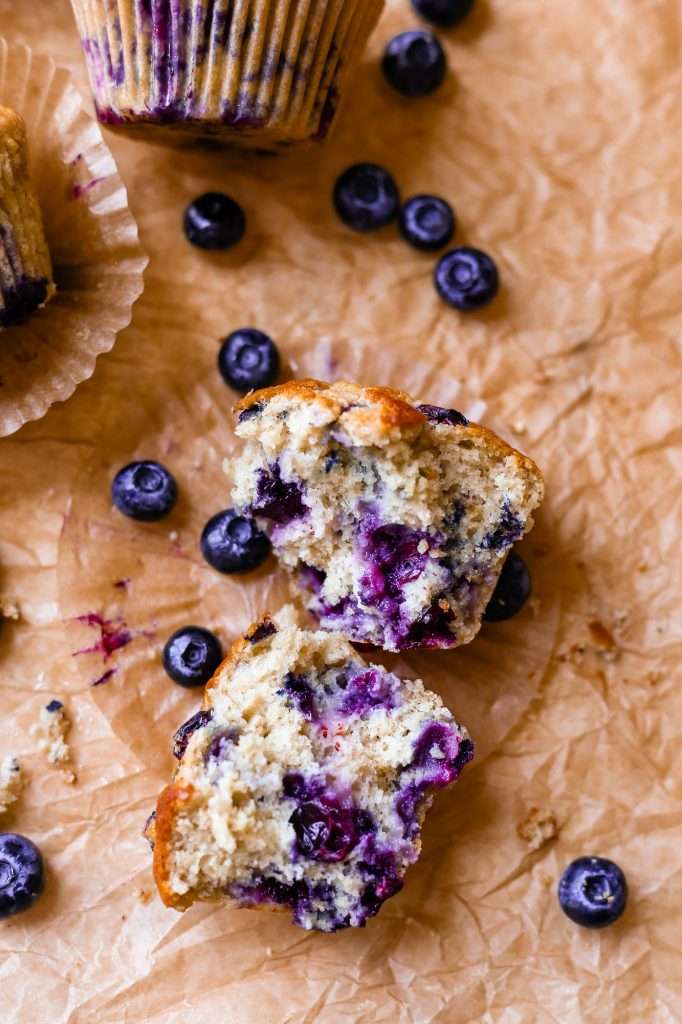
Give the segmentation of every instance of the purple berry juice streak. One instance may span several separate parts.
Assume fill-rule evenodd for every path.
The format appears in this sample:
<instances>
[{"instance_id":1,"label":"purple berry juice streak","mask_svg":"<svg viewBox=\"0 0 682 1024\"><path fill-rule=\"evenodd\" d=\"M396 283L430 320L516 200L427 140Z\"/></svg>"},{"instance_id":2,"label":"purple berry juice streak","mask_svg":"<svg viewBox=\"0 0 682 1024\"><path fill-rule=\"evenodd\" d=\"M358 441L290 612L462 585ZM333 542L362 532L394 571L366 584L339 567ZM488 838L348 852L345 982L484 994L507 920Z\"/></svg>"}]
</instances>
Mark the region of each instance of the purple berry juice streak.
<instances>
[{"instance_id":1,"label":"purple berry juice streak","mask_svg":"<svg viewBox=\"0 0 682 1024\"><path fill-rule=\"evenodd\" d=\"M78 656L84 654L101 653L105 661L109 659L113 653L129 644L134 639L133 635L122 618L107 619L98 613L87 613L76 618L77 621L99 631L100 637L92 646L73 652L73 656Z\"/></svg>"}]
</instances>

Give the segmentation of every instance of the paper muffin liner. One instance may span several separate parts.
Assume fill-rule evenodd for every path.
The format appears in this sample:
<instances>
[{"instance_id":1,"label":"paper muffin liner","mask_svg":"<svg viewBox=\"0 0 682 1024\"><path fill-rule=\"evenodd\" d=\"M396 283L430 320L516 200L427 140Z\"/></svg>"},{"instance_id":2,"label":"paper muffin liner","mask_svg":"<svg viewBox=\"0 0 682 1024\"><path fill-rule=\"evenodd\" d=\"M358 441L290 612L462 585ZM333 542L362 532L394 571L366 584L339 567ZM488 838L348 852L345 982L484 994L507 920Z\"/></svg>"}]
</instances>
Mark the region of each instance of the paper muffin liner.
<instances>
[{"instance_id":1,"label":"paper muffin liner","mask_svg":"<svg viewBox=\"0 0 682 1024\"><path fill-rule=\"evenodd\" d=\"M361 54L384 5L384 0L204 0L72 0L85 54L99 119L110 127L138 133L155 124L157 138L168 139L179 129L192 135L218 137L235 144L271 148L326 136L332 125L348 74Z\"/></svg>"},{"instance_id":2,"label":"paper muffin liner","mask_svg":"<svg viewBox=\"0 0 682 1024\"><path fill-rule=\"evenodd\" d=\"M49 57L34 55L24 46L10 46L0 37L0 104L14 109L26 122L31 174L38 195L57 288L51 301L20 324L5 328L0 335L0 436L10 435L28 421L40 419L53 403L69 398L77 386L92 375L98 355L112 348L118 332L130 323L132 307L143 289L143 273L147 260L140 247L136 224L128 208L126 191L97 123L82 109L82 101L67 71L57 67Z\"/></svg>"}]
</instances>

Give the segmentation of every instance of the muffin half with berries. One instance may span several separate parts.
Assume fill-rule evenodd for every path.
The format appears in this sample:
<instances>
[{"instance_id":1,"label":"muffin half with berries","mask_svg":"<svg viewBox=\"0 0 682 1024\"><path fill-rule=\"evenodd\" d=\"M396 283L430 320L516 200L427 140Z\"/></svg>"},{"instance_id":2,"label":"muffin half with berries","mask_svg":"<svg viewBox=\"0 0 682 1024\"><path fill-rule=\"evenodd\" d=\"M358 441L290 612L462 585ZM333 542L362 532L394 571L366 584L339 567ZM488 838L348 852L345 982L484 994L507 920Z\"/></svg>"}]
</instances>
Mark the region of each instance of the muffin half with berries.
<instances>
[{"instance_id":1,"label":"muffin half with berries","mask_svg":"<svg viewBox=\"0 0 682 1024\"><path fill-rule=\"evenodd\" d=\"M0 106L0 330L21 321L47 302L55 292L50 255L45 237L39 203L29 174L26 130L22 118L10 108Z\"/></svg>"},{"instance_id":2,"label":"muffin half with berries","mask_svg":"<svg viewBox=\"0 0 682 1024\"><path fill-rule=\"evenodd\" d=\"M249 394L237 406L237 434L246 442L242 454L228 469L234 477L233 503L243 514L252 516L270 538L275 554L303 592L308 606L324 628L341 632L351 640L394 651L416 648L451 648L470 641L476 635L506 558L514 544L533 526L533 513L543 498L543 480L537 466L486 428L470 422L456 410L418 403L404 393L343 382L331 384L309 380L288 383Z\"/></svg>"},{"instance_id":3,"label":"muffin half with berries","mask_svg":"<svg viewBox=\"0 0 682 1024\"><path fill-rule=\"evenodd\" d=\"M268 149L325 136L331 126L346 83L383 8L384 0L265 0L256 4L230 0L72 0L100 120L108 126L169 141L174 135L212 136L232 144Z\"/></svg>"},{"instance_id":4,"label":"muffin half with berries","mask_svg":"<svg viewBox=\"0 0 682 1024\"><path fill-rule=\"evenodd\" d=\"M286 607L277 616L264 618L240 638L205 690L203 707L175 733L174 755L180 760L173 782L163 790L145 832L154 846L154 875L164 903L182 911L198 900L221 900L240 907L288 911L300 927L328 932L365 924L403 885L406 869L419 858L423 820L436 790L453 782L473 756L473 742L439 699L418 681L401 679L378 665L368 665L341 635L300 628L292 609Z\"/></svg>"}]
</instances>

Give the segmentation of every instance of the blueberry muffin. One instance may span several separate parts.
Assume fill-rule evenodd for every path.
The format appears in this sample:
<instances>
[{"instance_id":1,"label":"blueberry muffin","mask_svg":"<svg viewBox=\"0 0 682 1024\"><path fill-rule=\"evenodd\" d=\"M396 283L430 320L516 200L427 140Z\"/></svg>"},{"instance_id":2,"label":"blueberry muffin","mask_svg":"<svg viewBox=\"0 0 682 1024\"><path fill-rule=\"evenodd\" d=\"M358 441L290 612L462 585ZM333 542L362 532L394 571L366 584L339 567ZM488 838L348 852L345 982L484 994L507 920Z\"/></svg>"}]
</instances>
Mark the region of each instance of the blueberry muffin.
<instances>
[{"instance_id":1,"label":"blueberry muffin","mask_svg":"<svg viewBox=\"0 0 682 1024\"><path fill-rule=\"evenodd\" d=\"M174 755L180 759L173 782L161 794L145 831L154 848L154 874L163 902L182 911L197 900L226 900L239 907L291 911L295 923L303 928L330 931L364 924L403 884L405 871L419 857L421 827L435 788L451 784L473 755L473 743L436 695L426 690L420 681L403 680L377 665L367 665L341 635L299 628L292 609L286 608L273 618L266 617L241 638L207 686L202 708L174 734Z\"/></svg>"},{"instance_id":2,"label":"blueberry muffin","mask_svg":"<svg viewBox=\"0 0 682 1024\"><path fill-rule=\"evenodd\" d=\"M473 639L510 547L532 527L532 514L543 498L543 480L535 464L484 427L468 422L458 411L416 404L407 395L382 388L364 388L351 384L302 381L254 392L237 405L237 434L246 441L244 453L226 470L234 475L234 505L253 516L269 536L280 561L296 580L322 627L344 633L349 639L394 651L416 648L451 648Z\"/></svg>"},{"instance_id":3,"label":"blueberry muffin","mask_svg":"<svg viewBox=\"0 0 682 1024\"><path fill-rule=\"evenodd\" d=\"M345 82L382 10L383 0L135 0L72 0L100 120L110 126L132 131L164 128L267 149L326 135L331 126Z\"/></svg>"},{"instance_id":4,"label":"blueberry muffin","mask_svg":"<svg viewBox=\"0 0 682 1024\"><path fill-rule=\"evenodd\" d=\"M21 117L9 108L0 106L0 330L21 320L46 303L55 291L50 256L44 233L40 207L29 175L28 166L26 128Z\"/></svg>"}]
</instances>

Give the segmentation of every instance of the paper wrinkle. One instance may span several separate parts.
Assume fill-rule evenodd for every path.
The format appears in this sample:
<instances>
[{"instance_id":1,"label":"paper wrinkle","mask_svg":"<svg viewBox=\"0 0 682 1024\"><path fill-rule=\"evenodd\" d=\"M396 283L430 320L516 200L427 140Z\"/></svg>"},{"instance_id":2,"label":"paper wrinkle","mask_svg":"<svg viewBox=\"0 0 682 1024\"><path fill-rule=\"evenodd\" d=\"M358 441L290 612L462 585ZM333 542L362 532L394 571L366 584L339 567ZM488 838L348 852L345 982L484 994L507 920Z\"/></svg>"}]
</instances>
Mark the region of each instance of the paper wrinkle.
<instances>
[{"instance_id":1,"label":"paper wrinkle","mask_svg":"<svg viewBox=\"0 0 682 1024\"><path fill-rule=\"evenodd\" d=\"M558 6L479 0L470 19L442 37L455 79L434 96L408 104L383 83L377 59L390 36L417 23L406 0L390 0L336 134L325 148L269 159L182 149L177 153L107 136L151 262L132 323L74 397L0 444L0 603L20 616L0 627L1 754L16 752L29 781L3 825L33 837L47 856L48 887L33 911L0 924L0 1017L4 1024L301 1024L621 1024L682 1022L682 971L679 964L682 863L679 822L682 811L681 561L680 246L674 228L682 200L677 168L682 136L677 14L674 3ZM230 412L234 397L214 368L221 338L243 325L260 326L280 344L287 376L314 375L388 384L479 416L538 461L547 477L547 500L521 550L531 566L535 594L518 619L485 628L469 647L447 654L411 652L385 661L433 686L474 733L479 754L452 792L438 795L425 828L423 857L401 891L361 933L303 935L285 916L198 905L180 917L156 899L142 826L173 766L169 736L200 700L168 682L159 665L160 646L174 627L194 620L217 630L225 644L263 610L289 598L288 586L272 562L237 582L212 573L198 553L198 536L205 520L230 500L222 462L236 451ZM431 190L453 201L459 220L457 242L486 248L499 262L504 289L494 306L466 318L438 303L430 281L435 258L409 250L393 229L359 237L338 223L329 200L336 175L356 159L383 162L397 175L404 196ZM585 933L562 916L554 892L567 862L590 852L613 857L629 877L631 903L621 922L601 933ZM0 1L2 34L69 69L84 97L90 94L68 0ZM112 510L108 488L115 469L137 456L161 458L178 476L181 498L169 521L135 525ZM243 244L225 256L192 250L181 235L182 210L195 195L217 187L243 202L249 223ZM71 787L37 753L28 731L41 705L54 696L63 700L75 725L70 737L78 783ZM136 638L105 663L99 655L72 656L96 635L73 617L93 611L124 619ZM516 831L534 806L555 816L559 833L533 853ZM108 666L119 669L108 683L90 687Z\"/></svg>"}]
</instances>

